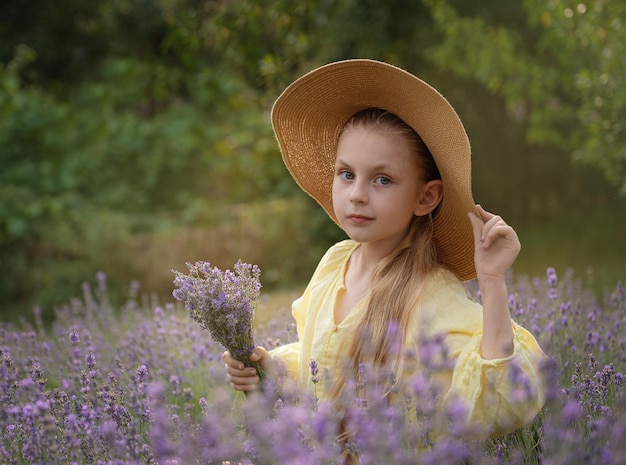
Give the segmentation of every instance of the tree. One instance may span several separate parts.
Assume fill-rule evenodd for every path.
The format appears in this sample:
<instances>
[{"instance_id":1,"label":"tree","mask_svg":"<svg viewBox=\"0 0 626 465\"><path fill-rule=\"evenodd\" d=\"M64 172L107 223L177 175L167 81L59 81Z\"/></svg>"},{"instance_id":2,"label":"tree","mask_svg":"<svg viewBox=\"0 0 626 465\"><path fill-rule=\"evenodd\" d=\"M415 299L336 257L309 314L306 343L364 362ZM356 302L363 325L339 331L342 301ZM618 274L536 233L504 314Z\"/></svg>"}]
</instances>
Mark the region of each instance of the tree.
<instances>
[{"instance_id":1,"label":"tree","mask_svg":"<svg viewBox=\"0 0 626 465\"><path fill-rule=\"evenodd\" d=\"M626 107L626 26L622 23L626 15L626 3L604 0L585 3L566 0L525 0L519 8L519 19L515 23L462 10L455 2L443 0L426 0L436 24L443 35L443 41L428 52L434 63L459 75L479 80L492 92L504 98L510 118L525 125L527 141L532 146L551 147L568 152L574 160L597 168L622 195L626 196Z\"/></svg>"},{"instance_id":2,"label":"tree","mask_svg":"<svg viewBox=\"0 0 626 465\"><path fill-rule=\"evenodd\" d=\"M105 0L88 6L81 0L0 1L0 226L0 266L11 270L0 283L0 301L30 304L63 301L98 269L112 269L122 285L143 272L126 247L141 234L198 224L238 204L307 198L285 172L268 120L271 104L283 88L306 71L330 61L359 57L385 60L413 72L442 91L464 119L476 154L475 193L496 210L524 219L537 214L532 205L563 205L557 194L564 190L578 207L589 191L607 193L577 172L570 158L600 167L617 184L624 179L623 141L623 34L620 2L599 1L591 7L560 0L519 2L446 0L391 0L385 3L372 0L248 0L226 1L182 0ZM321 247L340 237L337 229L319 208L305 200L308 240ZM290 262L290 270L307 270L314 265L295 252ZM516 172L515 186L500 170ZM274 282L289 273L274 272ZM292 228L300 221L292 214Z\"/></svg>"}]
</instances>

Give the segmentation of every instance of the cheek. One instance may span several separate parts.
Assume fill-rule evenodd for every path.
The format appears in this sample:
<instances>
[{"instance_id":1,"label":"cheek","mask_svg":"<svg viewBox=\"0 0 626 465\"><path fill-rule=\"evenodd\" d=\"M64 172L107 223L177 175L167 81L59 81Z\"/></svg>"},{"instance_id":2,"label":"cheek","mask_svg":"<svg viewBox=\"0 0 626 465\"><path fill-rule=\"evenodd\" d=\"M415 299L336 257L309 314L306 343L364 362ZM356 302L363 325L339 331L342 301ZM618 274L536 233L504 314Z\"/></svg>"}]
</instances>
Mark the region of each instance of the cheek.
<instances>
[{"instance_id":1,"label":"cheek","mask_svg":"<svg viewBox=\"0 0 626 465\"><path fill-rule=\"evenodd\" d=\"M339 177L335 176L334 175L332 186L332 197L338 197L338 198L342 196L344 191L346 190L342 188L345 187L342 183Z\"/></svg>"},{"instance_id":2,"label":"cheek","mask_svg":"<svg viewBox=\"0 0 626 465\"><path fill-rule=\"evenodd\" d=\"M333 181L331 194L332 194L331 198L333 206L335 213L337 212L337 205L339 204L340 196L341 198L339 187L337 182L336 181L336 177L334 181Z\"/></svg>"}]
</instances>

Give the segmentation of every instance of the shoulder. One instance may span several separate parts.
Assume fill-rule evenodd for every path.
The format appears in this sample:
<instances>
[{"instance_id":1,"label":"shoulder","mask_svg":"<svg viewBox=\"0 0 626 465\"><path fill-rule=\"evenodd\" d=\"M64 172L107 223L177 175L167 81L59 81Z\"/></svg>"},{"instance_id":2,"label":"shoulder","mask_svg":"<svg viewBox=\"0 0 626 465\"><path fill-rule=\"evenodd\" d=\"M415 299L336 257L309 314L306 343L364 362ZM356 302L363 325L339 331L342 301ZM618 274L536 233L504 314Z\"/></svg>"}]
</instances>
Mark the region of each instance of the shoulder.
<instances>
[{"instance_id":1,"label":"shoulder","mask_svg":"<svg viewBox=\"0 0 626 465\"><path fill-rule=\"evenodd\" d=\"M359 244L350 240L344 240L334 245L328 249L319 262L302 296L293 303L294 316L297 308L308 305L307 303L314 293L319 297L319 292L329 289L332 284L343 277L342 270L344 270L347 262L352 252Z\"/></svg>"},{"instance_id":2,"label":"shoulder","mask_svg":"<svg viewBox=\"0 0 626 465\"><path fill-rule=\"evenodd\" d=\"M453 297L461 297L468 300L468 295L464 285L453 273L446 269L442 268L439 268L429 273L424 277L422 294L424 300L433 299L447 299Z\"/></svg>"},{"instance_id":3,"label":"shoulder","mask_svg":"<svg viewBox=\"0 0 626 465\"><path fill-rule=\"evenodd\" d=\"M419 309L419 320L429 322L435 332L440 331L448 332L454 328L469 330L479 329L482 325L482 306L469 295L467 288L452 272L440 268L425 277L421 294Z\"/></svg>"},{"instance_id":4,"label":"shoulder","mask_svg":"<svg viewBox=\"0 0 626 465\"><path fill-rule=\"evenodd\" d=\"M357 242L350 240L345 240L337 243L330 247L325 253L319 262L311 279L312 283L320 279L325 278L337 272L343 268L354 250L359 245Z\"/></svg>"},{"instance_id":5,"label":"shoulder","mask_svg":"<svg viewBox=\"0 0 626 465\"><path fill-rule=\"evenodd\" d=\"M343 262L347 260L359 244L352 240L348 239L339 242L330 247L326 252L320 261L319 266L325 266Z\"/></svg>"}]
</instances>

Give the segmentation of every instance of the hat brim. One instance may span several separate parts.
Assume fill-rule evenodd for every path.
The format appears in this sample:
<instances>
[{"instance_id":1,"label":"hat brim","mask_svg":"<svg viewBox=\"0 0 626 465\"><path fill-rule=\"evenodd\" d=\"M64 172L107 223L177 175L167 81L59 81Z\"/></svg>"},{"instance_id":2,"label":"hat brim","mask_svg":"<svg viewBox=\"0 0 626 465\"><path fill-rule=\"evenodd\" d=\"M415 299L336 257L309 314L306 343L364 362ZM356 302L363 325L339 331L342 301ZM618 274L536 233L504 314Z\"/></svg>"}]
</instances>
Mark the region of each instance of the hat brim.
<instances>
[{"instance_id":1,"label":"hat brim","mask_svg":"<svg viewBox=\"0 0 626 465\"><path fill-rule=\"evenodd\" d=\"M475 278L473 232L467 213L476 209L471 190L471 149L466 132L460 119L450 104L439 92L423 81L398 67L372 60L357 59L332 63L313 70L295 81L278 97L272 109L272 125L286 166L299 186L317 201L332 219L337 223L332 203L332 187L338 138L347 121L356 113L367 108L381 108L397 115L418 133L431 152L441 175L444 192L442 201L434 218L434 238L439 261L464 281Z\"/></svg>"}]
</instances>

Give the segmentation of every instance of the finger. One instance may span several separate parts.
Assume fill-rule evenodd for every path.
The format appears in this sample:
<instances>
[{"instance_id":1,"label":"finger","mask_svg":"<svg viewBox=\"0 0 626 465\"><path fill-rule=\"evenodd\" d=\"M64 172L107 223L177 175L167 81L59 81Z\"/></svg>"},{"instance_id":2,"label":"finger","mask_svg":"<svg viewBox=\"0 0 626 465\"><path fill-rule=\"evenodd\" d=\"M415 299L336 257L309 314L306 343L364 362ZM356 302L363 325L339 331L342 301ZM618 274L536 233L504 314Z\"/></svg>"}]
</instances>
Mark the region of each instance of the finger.
<instances>
[{"instance_id":1,"label":"finger","mask_svg":"<svg viewBox=\"0 0 626 465\"><path fill-rule=\"evenodd\" d=\"M484 221L480 218L478 214L473 212L469 212L468 214L472 227L475 244L475 247L479 247L483 239L483 231Z\"/></svg>"},{"instance_id":2,"label":"finger","mask_svg":"<svg viewBox=\"0 0 626 465\"><path fill-rule=\"evenodd\" d=\"M225 365L226 371L228 375L238 377L249 377L257 375L256 369L252 367L243 367L239 368L237 367L233 367L229 365Z\"/></svg>"},{"instance_id":3,"label":"finger","mask_svg":"<svg viewBox=\"0 0 626 465\"><path fill-rule=\"evenodd\" d=\"M256 346L253 350L252 354L250 356L250 360L258 363L266 370L271 369L272 363L272 358L269 352L265 348L261 346Z\"/></svg>"},{"instance_id":4,"label":"finger","mask_svg":"<svg viewBox=\"0 0 626 465\"><path fill-rule=\"evenodd\" d=\"M229 351L224 351L222 355L222 360L226 363L233 359Z\"/></svg>"},{"instance_id":5,"label":"finger","mask_svg":"<svg viewBox=\"0 0 626 465\"><path fill-rule=\"evenodd\" d=\"M227 351L222 354L222 360L225 364L227 369L230 367L241 370L244 369L245 365L241 362L232 357L228 351Z\"/></svg>"},{"instance_id":6,"label":"finger","mask_svg":"<svg viewBox=\"0 0 626 465\"><path fill-rule=\"evenodd\" d=\"M231 383L231 386L234 390L239 391L251 391L257 389L258 389L259 385L258 383L254 384L239 384Z\"/></svg>"},{"instance_id":7,"label":"finger","mask_svg":"<svg viewBox=\"0 0 626 465\"><path fill-rule=\"evenodd\" d=\"M494 214L486 211L479 205L476 205L477 211L474 216L482 221L480 232L478 229L479 224L478 221L474 221L473 225L474 229L474 235L477 239L476 245L478 245L478 233L479 235L479 241L485 245L484 243L490 231L494 226L499 225L506 224L499 215Z\"/></svg>"},{"instance_id":8,"label":"finger","mask_svg":"<svg viewBox=\"0 0 626 465\"><path fill-rule=\"evenodd\" d=\"M225 365L227 369L242 370L245 368L245 364L231 357L225 360Z\"/></svg>"},{"instance_id":9,"label":"finger","mask_svg":"<svg viewBox=\"0 0 626 465\"><path fill-rule=\"evenodd\" d=\"M487 211L479 204L477 204L476 207L476 211L479 217L485 222L486 222L492 218L497 215Z\"/></svg>"},{"instance_id":10,"label":"finger","mask_svg":"<svg viewBox=\"0 0 626 465\"><path fill-rule=\"evenodd\" d=\"M487 211L480 205L475 206L477 210L477 214L481 219L484 223L482 234L482 240L484 240L486 234L491 227L499 221L501 220L501 217L493 213Z\"/></svg>"},{"instance_id":11,"label":"finger","mask_svg":"<svg viewBox=\"0 0 626 465\"><path fill-rule=\"evenodd\" d=\"M507 226L500 216L488 213L490 216L488 220L486 220L483 226L481 233L481 240L484 248L488 248L496 237L498 237L502 231L500 228Z\"/></svg>"},{"instance_id":12,"label":"finger","mask_svg":"<svg viewBox=\"0 0 626 465\"><path fill-rule=\"evenodd\" d=\"M484 244L490 234L493 236L493 232L494 228L498 228L503 226L507 226L500 216L494 214L490 219L485 222L482 230L482 234L481 238Z\"/></svg>"},{"instance_id":13,"label":"finger","mask_svg":"<svg viewBox=\"0 0 626 465\"><path fill-rule=\"evenodd\" d=\"M483 248L487 249L491 247L494 242L499 238L508 236L511 228L502 221L498 221L485 228L484 233L484 237L482 243Z\"/></svg>"},{"instance_id":14,"label":"finger","mask_svg":"<svg viewBox=\"0 0 626 465\"><path fill-rule=\"evenodd\" d=\"M239 385L231 384L231 386L234 390L244 392L250 392L259 389L259 384Z\"/></svg>"},{"instance_id":15,"label":"finger","mask_svg":"<svg viewBox=\"0 0 626 465\"><path fill-rule=\"evenodd\" d=\"M253 350L249 358L253 361L259 361L265 357L268 353L266 349L264 347L260 346L256 346Z\"/></svg>"},{"instance_id":16,"label":"finger","mask_svg":"<svg viewBox=\"0 0 626 465\"><path fill-rule=\"evenodd\" d=\"M233 388L233 389L241 391L249 391L257 388L260 381L259 376L249 377L239 377L229 376L228 380Z\"/></svg>"},{"instance_id":17,"label":"finger","mask_svg":"<svg viewBox=\"0 0 626 465\"><path fill-rule=\"evenodd\" d=\"M502 221L500 221L493 226L489 231L486 236L485 240L483 243L483 247L488 248L497 240L501 238L506 239L506 247L516 249L519 251L520 247L519 240L513 228Z\"/></svg>"},{"instance_id":18,"label":"finger","mask_svg":"<svg viewBox=\"0 0 626 465\"><path fill-rule=\"evenodd\" d=\"M242 385L255 384L259 382L259 378L257 375L251 376L234 376L229 374L227 377L228 381L232 384L238 385Z\"/></svg>"}]
</instances>

